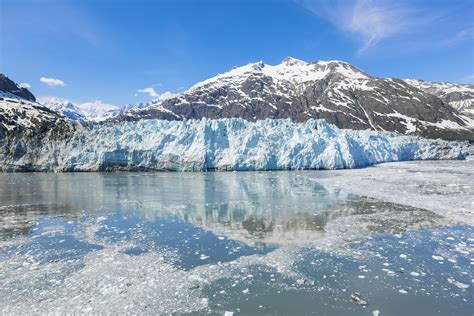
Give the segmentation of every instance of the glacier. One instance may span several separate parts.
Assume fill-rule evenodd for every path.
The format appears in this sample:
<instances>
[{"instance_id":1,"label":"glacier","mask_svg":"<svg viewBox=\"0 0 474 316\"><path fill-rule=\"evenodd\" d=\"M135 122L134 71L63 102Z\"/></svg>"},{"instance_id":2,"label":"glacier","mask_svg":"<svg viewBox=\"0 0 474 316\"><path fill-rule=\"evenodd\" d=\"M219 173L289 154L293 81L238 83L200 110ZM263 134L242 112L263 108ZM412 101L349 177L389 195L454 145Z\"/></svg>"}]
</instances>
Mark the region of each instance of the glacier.
<instances>
[{"instance_id":1,"label":"glacier","mask_svg":"<svg viewBox=\"0 0 474 316\"><path fill-rule=\"evenodd\" d=\"M468 152L467 143L426 139L415 136L402 136L394 133L365 130L343 130L322 120L309 120L304 123L296 123L287 119L277 120L269 119L253 122L237 118L213 120L207 119L178 121L150 120L116 123L109 122L97 124L74 122L66 135L52 129L40 136L28 133L7 135L0 148L0 171L114 171L118 170L139 171L153 170L174 171L199 171L220 170L225 171L358 168L384 162L415 160L450 159L464 159Z\"/></svg>"}]
</instances>

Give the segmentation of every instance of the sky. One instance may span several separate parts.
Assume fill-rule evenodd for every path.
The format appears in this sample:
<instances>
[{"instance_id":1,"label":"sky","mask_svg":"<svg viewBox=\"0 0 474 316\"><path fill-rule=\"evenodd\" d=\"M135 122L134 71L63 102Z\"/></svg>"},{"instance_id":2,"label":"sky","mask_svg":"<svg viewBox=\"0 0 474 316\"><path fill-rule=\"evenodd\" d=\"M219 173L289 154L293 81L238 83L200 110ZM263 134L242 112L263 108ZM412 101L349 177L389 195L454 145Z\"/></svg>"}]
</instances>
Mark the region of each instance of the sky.
<instances>
[{"instance_id":1,"label":"sky","mask_svg":"<svg viewBox=\"0 0 474 316\"><path fill-rule=\"evenodd\" d=\"M310 62L320 60L344 60L370 74L381 77L413 78L434 81L474 83L474 0L412 0L408 1L368 0L137 0L0 0L0 72L29 88L40 100L53 96L63 97L78 103L96 100L119 106L167 97L185 90L198 82L238 66L261 60L269 64L279 64L285 57L290 56Z\"/></svg>"}]
</instances>

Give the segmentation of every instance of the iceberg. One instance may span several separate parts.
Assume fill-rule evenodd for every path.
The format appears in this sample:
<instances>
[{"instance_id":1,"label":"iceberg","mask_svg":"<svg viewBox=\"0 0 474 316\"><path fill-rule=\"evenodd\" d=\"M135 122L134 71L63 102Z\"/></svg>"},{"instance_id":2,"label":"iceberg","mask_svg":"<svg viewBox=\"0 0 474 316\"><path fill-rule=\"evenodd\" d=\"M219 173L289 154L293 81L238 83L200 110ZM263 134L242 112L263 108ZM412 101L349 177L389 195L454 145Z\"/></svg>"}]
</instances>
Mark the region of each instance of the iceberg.
<instances>
[{"instance_id":1,"label":"iceberg","mask_svg":"<svg viewBox=\"0 0 474 316\"><path fill-rule=\"evenodd\" d=\"M31 133L7 135L7 139L0 144L0 171L113 171L117 170L138 171L156 170L171 171L198 171L221 170L234 171L257 170L332 169L357 168L384 162L412 160L464 159L468 152L467 143L427 139L414 136L402 136L394 133L365 130L360 131L339 129L323 120L309 120L303 124L285 120L275 120L269 119L253 122L237 118L213 120L207 119L181 121L147 120L131 122L93 124L73 122L66 135L55 129L50 130L40 137Z\"/></svg>"}]
</instances>

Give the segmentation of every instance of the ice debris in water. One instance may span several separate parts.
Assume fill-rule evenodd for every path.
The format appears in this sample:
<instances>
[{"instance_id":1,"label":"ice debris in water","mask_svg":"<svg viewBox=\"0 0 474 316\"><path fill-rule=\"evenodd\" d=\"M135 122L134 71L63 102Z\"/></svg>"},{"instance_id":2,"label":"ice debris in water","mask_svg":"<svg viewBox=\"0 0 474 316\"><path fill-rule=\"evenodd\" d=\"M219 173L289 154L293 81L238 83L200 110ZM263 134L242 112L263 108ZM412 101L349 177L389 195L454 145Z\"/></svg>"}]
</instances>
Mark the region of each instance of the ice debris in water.
<instances>
[{"instance_id":1,"label":"ice debris in water","mask_svg":"<svg viewBox=\"0 0 474 316\"><path fill-rule=\"evenodd\" d=\"M357 292L355 292L351 295L351 299L356 303L359 305L364 306L368 305L368 302L362 298L361 294Z\"/></svg>"},{"instance_id":2,"label":"ice debris in water","mask_svg":"<svg viewBox=\"0 0 474 316\"><path fill-rule=\"evenodd\" d=\"M307 282L306 279L302 278L301 279L297 279L296 281L298 285L303 285Z\"/></svg>"},{"instance_id":3,"label":"ice debris in water","mask_svg":"<svg viewBox=\"0 0 474 316\"><path fill-rule=\"evenodd\" d=\"M447 281L451 284L452 284L457 287L461 289L466 290L470 288L470 285L463 283L458 281L453 278L448 278Z\"/></svg>"},{"instance_id":4,"label":"ice debris in water","mask_svg":"<svg viewBox=\"0 0 474 316\"><path fill-rule=\"evenodd\" d=\"M128 170L157 170L198 171L214 169L223 170L319 169L357 168L383 162L413 160L452 159L463 159L468 152L464 143L425 139L413 136L402 136L392 133L363 130L343 130L322 120L309 120L304 123L298 123L287 120L266 120L250 122L238 118L214 120L208 119L181 121L146 120L137 122L124 122L120 124L78 125L67 141L52 134L46 134L40 147L36 142L25 140L24 150L27 154L1 157L6 169L10 166L24 166L28 165L30 169L64 171Z\"/></svg>"}]
</instances>

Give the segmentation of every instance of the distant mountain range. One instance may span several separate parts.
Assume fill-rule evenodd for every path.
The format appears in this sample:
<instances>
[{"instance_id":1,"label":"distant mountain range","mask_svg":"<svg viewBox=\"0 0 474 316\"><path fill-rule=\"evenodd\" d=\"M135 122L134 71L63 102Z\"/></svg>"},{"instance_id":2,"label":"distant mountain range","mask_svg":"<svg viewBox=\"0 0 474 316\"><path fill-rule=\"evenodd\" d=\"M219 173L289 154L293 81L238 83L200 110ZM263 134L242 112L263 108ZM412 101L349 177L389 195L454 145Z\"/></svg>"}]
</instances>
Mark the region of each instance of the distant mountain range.
<instances>
[{"instance_id":1,"label":"distant mountain range","mask_svg":"<svg viewBox=\"0 0 474 316\"><path fill-rule=\"evenodd\" d=\"M465 115L474 118L474 85L464 84L444 83L440 83L420 80L406 79L405 81L409 84L427 93L437 96L444 102Z\"/></svg>"},{"instance_id":2,"label":"distant mountain range","mask_svg":"<svg viewBox=\"0 0 474 316\"><path fill-rule=\"evenodd\" d=\"M26 89L21 87L2 74L0 78L0 121L7 130L16 124L24 126L30 115L35 122L42 115L50 119L51 115L61 120L72 120L96 122L107 121L120 122L147 119L179 120L209 118L213 119L239 117L251 122L268 118L289 118L296 122L304 122L310 119L324 119L340 128L353 129L368 129L401 133L433 138L474 140L474 86L448 83L436 83L412 79L376 78L343 61L321 61L310 63L289 57L274 66L259 62L239 67L196 84L188 90L170 99L130 105L122 108L97 101L83 104L74 104L65 99L53 98L42 104L35 103L35 97ZM27 114L8 106L12 102L34 109L42 113Z\"/></svg>"},{"instance_id":3,"label":"distant mountain range","mask_svg":"<svg viewBox=\"0 0 474 316\"><path fill-rule=\"evenodd\" d=\"M57 98L56 97L50 99L43 103L43 105L51 109L61 113L67 117L73 120L87 121L96 122L104 121L111 118L115 117L121 113L123 109L117 106L111 104L107 104L100 101L96 101L83 103L79 104L74 104L67 99Z\"/></svg>"}]
</instances>

